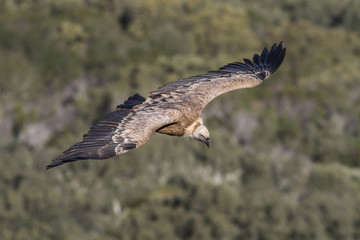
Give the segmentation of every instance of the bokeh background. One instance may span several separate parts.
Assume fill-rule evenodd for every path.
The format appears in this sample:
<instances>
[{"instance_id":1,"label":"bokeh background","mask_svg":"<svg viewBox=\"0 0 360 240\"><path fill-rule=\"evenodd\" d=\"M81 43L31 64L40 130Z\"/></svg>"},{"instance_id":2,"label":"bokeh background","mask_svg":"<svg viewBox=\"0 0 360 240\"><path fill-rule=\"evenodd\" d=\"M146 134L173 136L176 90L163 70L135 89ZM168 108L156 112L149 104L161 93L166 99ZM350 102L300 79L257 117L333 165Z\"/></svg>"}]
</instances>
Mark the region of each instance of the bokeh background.
<instances>
[{"instance_id":1,"label":"bokeh background","mask_svg":"<svg viewBox=\"0 0 360 240\"><path fill-rule=\"evenodd\" d=\"M360 239L360 1L354 0L224 0L0 0L0 239L92 239L96 240L135 239L170 239L307 240L343 240ZM277 73L257 88L235 91L222 96L209 104L204 112L205 123L211 131L212 145L209 149L194 140L155 134L147 145L124 155L103 161L82 161L45 171L45 166L55 157L79 140L92 124L136 92L146 96L152 90L170 81L216 69L229 62L240 61L279 41L284 41L287 48L286 58Z\"/></svg>"}]
</instances>

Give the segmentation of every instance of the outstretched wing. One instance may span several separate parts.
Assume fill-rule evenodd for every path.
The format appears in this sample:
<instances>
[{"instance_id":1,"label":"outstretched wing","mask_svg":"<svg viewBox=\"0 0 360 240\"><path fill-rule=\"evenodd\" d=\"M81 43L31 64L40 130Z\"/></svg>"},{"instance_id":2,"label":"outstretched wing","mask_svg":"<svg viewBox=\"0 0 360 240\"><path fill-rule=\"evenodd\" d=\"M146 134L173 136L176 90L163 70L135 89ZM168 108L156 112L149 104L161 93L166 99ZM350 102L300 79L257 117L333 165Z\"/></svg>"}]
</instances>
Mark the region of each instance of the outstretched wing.
<instances>
[{"instance_id":1,"label":"outstretched wing","mask_svg":"<svg viewBox=\"0 0 360 240\"><path fill-rule=\"evenodd\" d=\"M132 149L139 147L147 142L154 131L162 126L170 123L176 114L170 109L166 111L162 109L155 109L147 105L144 98L137 93L122 104L118 106L116 111L110 113L90 128L89 132L84 135L82 141L77 143L64 152L63 155L57 157L47 167L47 169L69 162L88 159L105 159L127 152Z\"/></svg>"},{"instance_id":2,"label":"outstretched wing","mask_svg":"<svg viewBox=\"0 0 360 240\"><path fill-rule=\"evenodd\" d=\"M159 101L162 99L174 98L175 97L174 102L185 101L189 101L203 109L212 99L226 92L242 88L247 88L254 87L262 83L262 81L271 76L280 66L285 56L286 50L282 41L279 45L274 44L269 52L265 47L260 55L254 53L253 61L244 58L244 63L237 62L226 65L215 71L211 71L205 74L195 76L181 79L167 84L150 93L150 98Z\"/></svg>"}]
</instances>

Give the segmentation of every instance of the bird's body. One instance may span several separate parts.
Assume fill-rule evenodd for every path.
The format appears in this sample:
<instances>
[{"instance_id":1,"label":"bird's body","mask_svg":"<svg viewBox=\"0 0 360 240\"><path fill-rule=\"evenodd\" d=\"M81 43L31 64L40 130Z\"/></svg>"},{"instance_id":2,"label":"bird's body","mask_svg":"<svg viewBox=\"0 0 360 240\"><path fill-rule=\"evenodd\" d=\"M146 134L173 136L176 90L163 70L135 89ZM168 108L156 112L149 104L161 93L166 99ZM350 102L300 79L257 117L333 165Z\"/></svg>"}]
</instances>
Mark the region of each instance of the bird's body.
<instances>
[{"instance_id":1,"label":"bird's body","mask_svg":"<svg viewBox=\"0 0 360 240\"><path fill-rule=\"evenodd\" d=\"M205 143L209 147L209 130L203 125L202 116L202 111L211 100L224 93L237 89L255 87L277 70L285 56L286 49L281 42L277 47L275 43L269 52L265 47L260 56L255 54L252 61L244 58L244 63L237 62L226 65L218 70L195 76L181 79L167 84L150 93L146 99L138 94L131 96L122 104L117 107L116 111L110 113L97 123L83 136L83 140L68 149L60 156L54 159L47 168L55 167L64 163L78 160L91 159L103 159L122 154L130 150L141 146L146 143L154 132L175 136L188 136Z\"/></svg>"}]
</instances>

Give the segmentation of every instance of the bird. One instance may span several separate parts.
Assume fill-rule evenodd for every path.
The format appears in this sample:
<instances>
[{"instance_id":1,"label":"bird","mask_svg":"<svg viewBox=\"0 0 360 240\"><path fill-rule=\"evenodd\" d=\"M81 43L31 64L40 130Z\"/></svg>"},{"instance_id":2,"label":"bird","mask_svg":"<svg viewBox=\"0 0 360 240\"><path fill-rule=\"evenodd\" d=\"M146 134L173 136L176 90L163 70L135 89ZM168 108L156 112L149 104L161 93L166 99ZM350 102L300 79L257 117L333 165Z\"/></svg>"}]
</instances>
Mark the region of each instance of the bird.
<instances>
[{"instance_id":1,"label":"bird","mask_svg":"<svg viewBox=\"0 0 360 240\"><path fill-rule=\"evenodd\" d=\"M186 78L182 78L166 84L151 92L147 98L137 93L127 99L124 103L117 106L116 110L108 114L102 119L94 124L83 137L82 141L72 146L61 155L52 160L45 169L49 169L70 162L89 159L105 159L128 152L141 146L148 142L151 136L155 132L168 135L189 137L199 141L210 147L210 134L202 119L202 113L207 104L216 97L230 91L245 88L251 88L257 86L272 75L279 68L285 57L286 49L281 41L279 44L274 43L269 51L265 46L260 55L254 54L252 60L244 58L242 62L233 62L222 67L217 70Z\"/></svg>"}]
</instances>

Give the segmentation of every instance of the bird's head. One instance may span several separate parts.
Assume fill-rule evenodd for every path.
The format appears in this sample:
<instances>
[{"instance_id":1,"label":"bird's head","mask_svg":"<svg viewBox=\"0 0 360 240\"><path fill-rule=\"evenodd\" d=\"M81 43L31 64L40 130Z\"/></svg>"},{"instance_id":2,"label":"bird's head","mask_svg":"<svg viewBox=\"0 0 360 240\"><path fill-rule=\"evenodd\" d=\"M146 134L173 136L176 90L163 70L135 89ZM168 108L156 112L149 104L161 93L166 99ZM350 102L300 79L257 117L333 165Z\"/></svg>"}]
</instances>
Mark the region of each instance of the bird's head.
<instances>
[{"instance_id":1,"label":"bird's head","mask_svg":"<svg viewBox=\"0 0 360 240\"><path fill-rule=\"evenodd\" d=\"M192 132L192 137L197 140L203 142L209 149L210 145L210 134L208 130L205 126L201 124L197 127L195 129L193 133Z\"/></svg>"}]
</instances>

